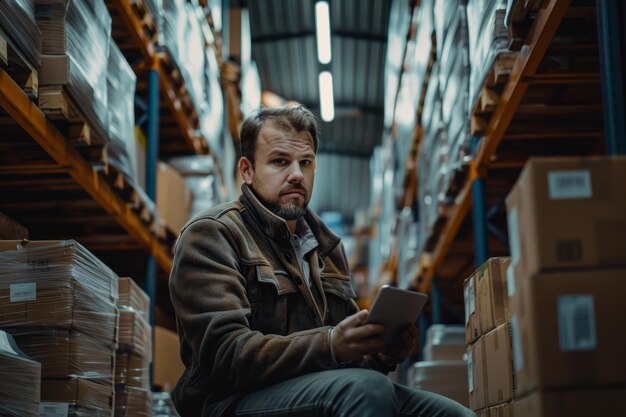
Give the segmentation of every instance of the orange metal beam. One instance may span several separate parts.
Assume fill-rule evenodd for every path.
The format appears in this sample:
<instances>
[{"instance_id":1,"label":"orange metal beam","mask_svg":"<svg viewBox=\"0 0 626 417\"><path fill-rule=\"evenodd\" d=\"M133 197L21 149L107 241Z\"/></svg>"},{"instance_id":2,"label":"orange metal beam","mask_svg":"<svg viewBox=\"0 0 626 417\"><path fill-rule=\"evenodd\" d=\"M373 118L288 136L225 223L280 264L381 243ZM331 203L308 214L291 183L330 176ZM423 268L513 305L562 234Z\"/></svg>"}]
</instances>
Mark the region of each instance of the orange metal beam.
<instances>
[{"instance_id":1,"label":"orange metal beam","mask_svg":"<svg viewBox=\"0 0 626 417\"><path fill-rule=\"evenodd\" d=\"M120 199L106 182L102 181L99 176L61 134L56 128L8 75L4 70L0 69L0 105L33 139L46 152L61 166L68 167L68 173L89 195L125 229L132 238L139 242L154 255L159 266L168 273L172 265L172 259L159 243L157 238L143 225L130 206Z\"/></svg>"},{"instance_id":2,"label":"orange metal beam","mask_svg":"<svg viewBox=\"0 0 626 417\"><path fill-rule=\"evenodd\" d=\"M538 10L536 19L528 35L527 40L521 49L508 80L505 85L494 112L485 131L485 135L479 147L476 160L478 168L485 168L498 147L529 85L554 36L570 5L571 0L549 0L545 6Z\"/></svg>"}]
</instances>

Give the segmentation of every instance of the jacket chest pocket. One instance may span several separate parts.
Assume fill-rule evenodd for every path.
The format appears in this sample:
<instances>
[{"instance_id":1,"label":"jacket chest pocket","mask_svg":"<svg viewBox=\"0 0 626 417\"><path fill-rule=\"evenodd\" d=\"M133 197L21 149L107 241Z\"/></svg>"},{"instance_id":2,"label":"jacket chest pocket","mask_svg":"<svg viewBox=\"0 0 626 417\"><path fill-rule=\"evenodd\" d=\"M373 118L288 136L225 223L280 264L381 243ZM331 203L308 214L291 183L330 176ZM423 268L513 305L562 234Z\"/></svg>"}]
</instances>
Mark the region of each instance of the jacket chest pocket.
<instances>
[{"instance_id":1,"label":"jacket chest pocket","mask_svg":"<svg viewBox=\"0 0 626 417\"><path fill-rule=\"evenodd\" d=\"M247 295L251 306L250 328L261 332L264 334L273 334L286 335L288 331L288 325L290 309L289 306L289 301L297 290L286 272L275 270L270 265L255 265L251 270L248 279Z\"/></svg>"},{"instance_id":2,"label":"jacket chest pocket","mask_svg":"<svg viewBox=\"0 0 626 417\"><path fill-rule=\"evenodd\" d=\"M352 314L351 307L353 304L353 300L356 296L351 284L349 277L344 275L333 273L328 273L324 272L321 276L323 288L326 295L328 311L327 312L326 324L334 325L350 314Z\"/></svg>"}]
</instances>

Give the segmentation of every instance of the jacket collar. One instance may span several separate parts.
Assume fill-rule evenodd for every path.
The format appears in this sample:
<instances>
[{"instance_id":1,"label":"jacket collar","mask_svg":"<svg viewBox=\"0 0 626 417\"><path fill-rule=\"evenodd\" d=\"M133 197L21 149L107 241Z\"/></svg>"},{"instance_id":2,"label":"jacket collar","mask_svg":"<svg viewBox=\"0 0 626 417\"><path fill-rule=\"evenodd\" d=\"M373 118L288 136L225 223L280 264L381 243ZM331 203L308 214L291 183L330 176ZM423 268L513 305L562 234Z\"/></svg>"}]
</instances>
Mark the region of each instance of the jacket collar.
<instances>
[{"instance_id":1,"label":"jacket collar","mask_svg":"<svg viewBox=\"0 0 626 417\"><path fill-rule=\"evenodd\" d=\"M242 193L240 200L264 234L277 241L289 240L290 234L286 221L275 214L262 204L251 189L244 183L241 187ZM304 218L319 244L318 250L321 257L324 258L339 244L340 238L311 210L307 208Z\"/></svg>"}]
</instances>

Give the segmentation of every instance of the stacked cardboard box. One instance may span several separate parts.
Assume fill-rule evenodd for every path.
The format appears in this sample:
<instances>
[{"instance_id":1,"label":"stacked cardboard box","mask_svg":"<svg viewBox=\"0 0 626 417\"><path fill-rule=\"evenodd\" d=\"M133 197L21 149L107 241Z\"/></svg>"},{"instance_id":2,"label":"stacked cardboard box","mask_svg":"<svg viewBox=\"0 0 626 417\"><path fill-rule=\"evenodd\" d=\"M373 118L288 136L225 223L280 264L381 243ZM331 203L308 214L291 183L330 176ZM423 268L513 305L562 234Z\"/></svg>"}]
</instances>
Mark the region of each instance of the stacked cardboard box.
<instances>
[{"instance_id":1,"label":"stacked cardboard box","mask_svg":"<svg viewBox=\"0 0 626 417\"><path fill-rule=\"evenodd\" d=\"M121 417L131 416L136 417L152 415L152 404L149 368L152 357L152 332L148 321L149 317L150 300L146 293L130 278L123 277L119 282L119 298L118 305L120 310L119 347L116 353L115 378L115 388L116 392L115 405L115 417Z\"/></svg>"},{"instance_id":2,"label":"stacked cardboard box","mask_svg":"<svg viewBox=\"0 0 626 417\"><path fill-rule=\"evenodd\" d=\"M509 234L512 259L508 272L508 290L511 302L511 324L515 370L519 400L514 404L515 414L528 417L549 416L626 415L624 392L626 388L626 338L623 331L626 326L626 306L621 296L626 290L626 186L623 179L626 174L626 157L609 158L586 158L532 159L527 164L507 199Z\"/></svg>"},{"instance_id":3,"label":"stacked cardboard box","mask_svg":"<svg viewBox=\"0 0 626 417\"><path fill-rule=\"evenodd\" d=\"M162 220L169 228L169 229L177 234L189 219L189 215L191 207L192 197L191 193L188 188L182 175L168 164L159 160L157 174L157 208Z\"/></svg>"},{"instance_id":4,"label":"stacked cardboard box","mask_svg":"<svg viewBox=\"0 0 626 417\"><path fill-rule=\"evenodd\" d=\"M506 271L510 262L510 258L491 258L474 272L464 283L464 292L466 319L465 333L468 357L468 385L470 397L470 407L480 415L507 415L502 413L510 412L510 403L515 397L515 382L513 373L508 298L506 291Z\"/></svg>"},{"instance_id":5,"label":"stacked cardboard box","mask_svg":"<svg viewBox=\"0 0 626 417\"><path fill-rule=\"evenodd\" d=\"M415 388L437 393L453 399L464 405L468 405L467 366L464 356L464 344L463 337L464 331L462 326L444 325L432 325L427 332L427 338L424 351L424 361L417 362L412 369L409 385Z\"/></svg>"},{"instance_id":6,"label":"stacked cardboard box","mask_svg":"<svg viewBox=\"0 0 626 417\"><path fill-rule=\"evenodd\" d=\"M12 334L21 350L41 364L41 407L49 414L58 411L77 413L81 415L108 415L112 413L114 391L113 386L114 361L118 335L117 285L119 279L110 269L75 241L0 241L0 328Z\"/></svg>"},{"instance_id":7,"label":"stacked cardboard box","mask_svg":"<svg viewBox=\"0 0 626 417\"><path fill-rule=\"evenodd\" d=\"M33 360L21 352L11 335L1 330L0 331L0 368L4 377L0 379L0 415L7 416L25 417L30 416L39 415L41 364Z\"/></svg>"}]
</instances>

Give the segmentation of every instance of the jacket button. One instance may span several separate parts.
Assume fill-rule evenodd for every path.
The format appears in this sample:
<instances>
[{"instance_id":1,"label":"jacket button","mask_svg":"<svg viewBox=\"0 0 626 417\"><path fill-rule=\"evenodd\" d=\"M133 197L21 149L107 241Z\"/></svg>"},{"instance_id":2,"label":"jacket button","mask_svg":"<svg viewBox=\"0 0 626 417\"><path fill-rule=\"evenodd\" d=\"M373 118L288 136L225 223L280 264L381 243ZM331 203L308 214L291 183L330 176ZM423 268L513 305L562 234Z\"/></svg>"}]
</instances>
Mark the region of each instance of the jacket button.
<instances>
[{"instance_id":1,"label":"jacket button","mask_svg":"<svg viewBox=\"0 0 626 417\"><path fill-rule=\"evenodd\" d=\"M303 283L302 279L298 276L297 275L294 279L295 283L298 285L302 285Z\"/></svg>"},{"instance_id":2,"label":"jacket button","mask_svg":"<svg viewBox=\"0 0 626 417\"><path fill-rule=\"evenodd\" d=\"M288 252L284 252L285 259L289 262L293 261L292 260L291 254Z\"/></svg>"}]
</instances>

